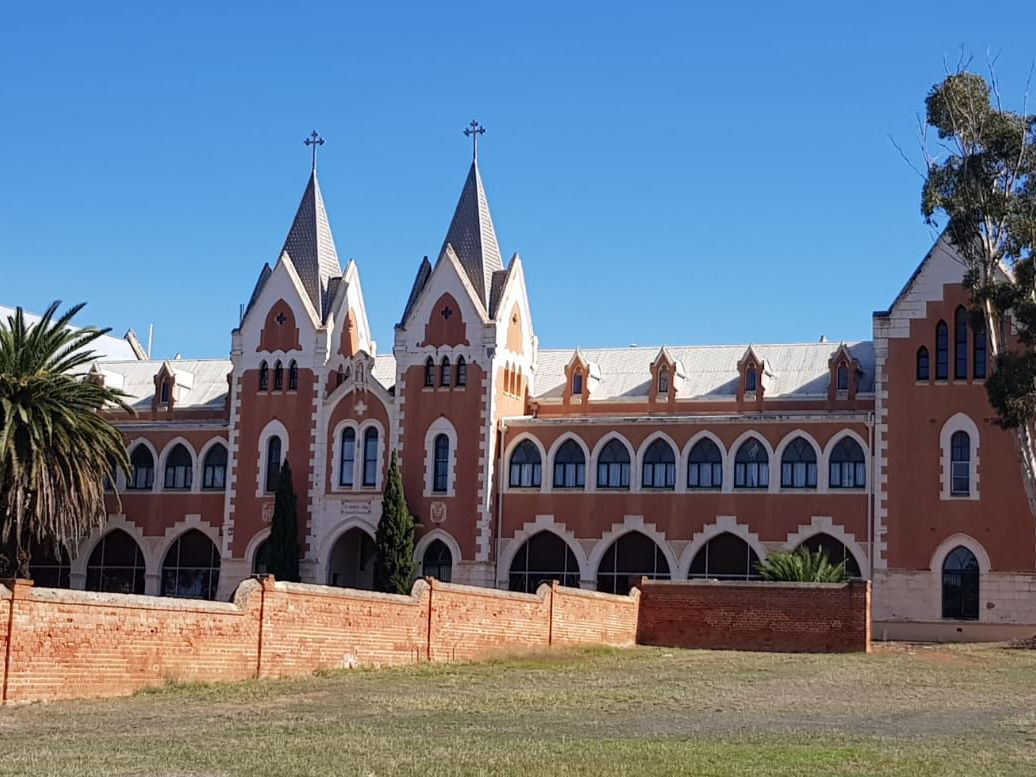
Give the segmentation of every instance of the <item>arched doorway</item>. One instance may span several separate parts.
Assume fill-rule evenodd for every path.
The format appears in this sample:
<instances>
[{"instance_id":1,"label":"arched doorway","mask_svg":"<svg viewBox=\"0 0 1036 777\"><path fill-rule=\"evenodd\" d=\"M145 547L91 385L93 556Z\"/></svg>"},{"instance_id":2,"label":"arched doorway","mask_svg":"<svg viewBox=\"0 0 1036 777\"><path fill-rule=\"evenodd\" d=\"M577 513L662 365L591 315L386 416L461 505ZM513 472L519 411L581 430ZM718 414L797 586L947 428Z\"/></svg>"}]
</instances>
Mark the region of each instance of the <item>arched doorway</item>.
<instances>
[{"instance_id":1,"label":"arched doorway","mask_svg":"<svg viewBox=\"0 0 1036 777\"><path fill-rule=\"evenodd\" d=\"M366 532L359 528L353 528L341 535L335 543L329 556L327 585L368 590L373 590L373 576L375 553L374 541Z\"/></svg>"},{"instance_id":2,"label":"arched doorway","mask_svg":"<svg viewBox=\"0 0 1036 777\"><path fill-rule=\"evenodd\" d=\"M710 539L696 554L691 563L688 578L706 578L736 580L758 579L757 567L759 563L759 557L745 540L729 532L724 532Z\"/></svg>"},{"instance_id":3,"label":"arched doorway","mask_svg":"<svg viewBox=\"0 0 1036 777\"><path fill-rule=\"evenodd\" d=\"M87 567L86 590L104 592L132 594L145 594L145 562L141 549L133 538L123 530L114 530L103 537L93 550L89 558Z\"/></svg>"},{"instance_id":4,"label":"arched doorway","mask_svg":"<svg viewBox=\"0 0 1036 777\"><path fill-rule=\"evenodd\" d=\"M815 553L819 550L824 552L831 563L836 564L844 563L847 576L858 579L862 577L859 565L854 556L843 543L831 535L824 533L819 533L804 540L798 547L807 549L811 553Z\"/></svg>"},{"instance_id":5,"label":"arched doorway","mask_svg":"<svg viewBox=\"0 0 1036 777\"><path fill-rule=\"evenodd\" d=\"M200 531L192 529L179 537L169 549L163 562L161 585L161 594L165 596L211 600L215 599L218 587L220 568L220 557L219 550L209 537Z\"/></svg>"},{"instance_id":6,"label":"arched doorway","mask_svg":"<svg viewBox=\"0 0 1036 777\"><path fill-rule=\"evenodd\" d=\"M977 559L972 551L963 546L957 546L947 556L943 563L942 572L942 617L952 619L977 620L979 616L980 568Z\"/></svg>"},{"instance_id":7,"label":"arched doorway","mask_svg":"<svg viewBox=\"0 0 1036 777\"><path fill-rule=\"evenodd\" d=\"M509 572L509 590L533 593L541 583L557 580L562 586L579 587L580 574L578 562L572 550L560 536L548 531L542 531L530 537L519 549L512 560Z\"/></svg>"},{"instance_id":8,"label":"arched doorway","mask_svg":"<svg viewBox=\"0 0 1036 777\"><path fill-rule=\"evenodd\" d=\"M635 586L641 577L647 577L651 579L669 579L671 575L668 562L661 548L650 538L640 532L630 532L620 537L609 546L602 558L597 570L597 591L617 594L627 594L631 588Z\"/></svg>"},{"instance_id":9,"label":"arched doorway","mask_svg":"<svg viewBox=\"0 0 1036 777\"><path fill-rule=\"evenodd\" d=\"M449 583L452 578L452 554L449 548L442 540L436 539L428 545L423 555L422 572L422 577L433 577L442 582Z\"/></svg>"}]
</instances>

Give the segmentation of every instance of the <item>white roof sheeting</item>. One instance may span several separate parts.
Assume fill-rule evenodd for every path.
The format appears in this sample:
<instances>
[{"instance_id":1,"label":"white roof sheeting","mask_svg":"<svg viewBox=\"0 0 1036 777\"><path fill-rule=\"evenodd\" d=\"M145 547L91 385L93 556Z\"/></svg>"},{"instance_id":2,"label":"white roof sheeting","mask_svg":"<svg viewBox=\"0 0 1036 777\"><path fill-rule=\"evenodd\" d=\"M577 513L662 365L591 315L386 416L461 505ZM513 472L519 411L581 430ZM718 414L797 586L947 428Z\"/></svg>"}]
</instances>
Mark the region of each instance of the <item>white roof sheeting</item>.
<instances>
[{"instance_id":1,"label":"white roof sheeting","mask_svg":"<svg viewBox=\"0 0 1036 777\"><path fill-rule=\"evenodd\" d=\"M91 348L96 354L98 361L121 360L136 360L136 355L128 340L107 334L98 338L91 344ZM0 305L0 324L6 327L8 318L15 316L16 308ZM24 310L25 321L33 325L41 320L41 316Z\"/></svg>"},{"instance_id":2,"label":"white roof sheeting","mask_svg":"<svg viewBox=\"0 0 1036 777\"><path fill-rule=\"evenodd\" d=\"M169 363L175 365L174 374L189 373L193 378L193 384L187 391L182 384L175 407L214 408L222 407L228 392L228 376L232 369L232 361L225 359L177 359ZM150 408L155 395L155 377L161 370L165 360L103 362L103 373L115 373L123 378L122 390L128 395L127 403L138 409Z\"/></svg>"}]
</instances>

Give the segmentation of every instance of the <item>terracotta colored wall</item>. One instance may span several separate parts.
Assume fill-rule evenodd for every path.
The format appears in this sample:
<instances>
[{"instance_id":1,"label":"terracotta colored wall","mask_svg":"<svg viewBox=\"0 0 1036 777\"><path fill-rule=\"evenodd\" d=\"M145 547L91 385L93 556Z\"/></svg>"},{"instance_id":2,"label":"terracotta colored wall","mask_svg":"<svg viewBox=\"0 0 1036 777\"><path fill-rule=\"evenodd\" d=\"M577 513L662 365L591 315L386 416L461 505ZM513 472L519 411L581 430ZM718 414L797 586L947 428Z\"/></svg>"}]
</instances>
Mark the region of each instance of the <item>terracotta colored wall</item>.
<instances>
[{"instance_id":1,"label":"terracotta colored wall","mask_svg":"<svg viewBox=\"0 0 1036 777\"><path fill-rule=\"evenodd\" d=\"M11 591L4 585L0 583L0 702L6 698L7 664L7 656L8 636L10 624Z\"/></svg>"},{"instance_id":2,"label":"terracotta colored wall","mask_svg":"<svg viewBox=\"0 0 1036 777\"><path fill-rule=\"evenodd\" d=\"M549 646L551 612L550 607L551 589L543 585L536 594L522 594L483 588L442 584L434 581L432 590L431 653L432 660L445 661L468 660L500 648L511 649L535 649Z\"/></svg>"},{"instance_id":3,"label":"terracotta colored wall","mask_svg":"<svg viewBox=\"0 0 1036 777\"><path fill-rule=\"evenodd\" d=\"M551 644L556 645L626 645L635 644L639 609L639 590L633 589L627 598L567 587L554 586Z\"/></svg>"},{"instance_id":4,"label":"terracotta colored wall","mask_svg":"<svg viewBox=\"0 0 1036 777\"><path fill-rule=\"evenodd\" d=\"M339 454L334 434L336 426L344 420L351 420L358 425L371 420L378 421L384 431L379 443L384 451L381 484L385 482L395 440L387 409L374 391L362 391L354 390L340 397L332 410L327 429L325 468L325 492L355 494L375 492L373 488L364 488L358 478L354 489L341 489L335 476L335 456ZM355 455L357 459L362 461L363 453L363 440L358 437L356 442ZM356 406L360 401L364 405L362 414L356 410Z\"/></svg>"},{"instance_id":5,"label":"terracotta colored wall","mask_svg":"<svg viewBox=\"0 0 1036 777\"><path fill-rule=\"evenodd\" d=\"M870 582L860 581L839 585L743 582L718 583L709 581L673 582L646 581L641 587L637 641L641 644L689 648L753 650L792 652L861 652L870 650Z\"/></svg>"}]
</instances>

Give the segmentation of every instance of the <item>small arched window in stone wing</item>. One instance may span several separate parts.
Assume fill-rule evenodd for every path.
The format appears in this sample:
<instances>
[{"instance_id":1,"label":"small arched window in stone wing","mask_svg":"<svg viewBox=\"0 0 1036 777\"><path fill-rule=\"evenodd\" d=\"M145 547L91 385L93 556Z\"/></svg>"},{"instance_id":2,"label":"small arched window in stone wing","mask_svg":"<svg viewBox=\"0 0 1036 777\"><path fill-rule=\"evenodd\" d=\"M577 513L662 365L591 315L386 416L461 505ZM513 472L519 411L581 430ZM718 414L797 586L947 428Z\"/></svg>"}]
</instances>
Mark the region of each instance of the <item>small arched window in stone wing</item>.
<instances>
[{"instance_id":1,"label":"small arched window in stone wing","mask_svg":"<svg viewBox=\"0 0 1036 777\"><path fill-rule=\"evenodd\" d=\"M296 360L292 360L289 365L288 374L288 391L297 391L298 387L298 368Z\"/></svg>"},{"instance_id":2,"label":"small arched window in stone wing","mask_svg":"<svg viewBox=\"0 0 1036 777\"><path fill-rule=\"evenodd\" d=\"M260 391L266 391L269 387L269 369L266 361L264 359L260 365L258 378Z\"/></svg>"},{"instance_id":3,"label":"small arched window in stone wing","mask_svg":"<svg viewBox=\"0 0 1036 777\"><path fill-rule=\"evenodd\" d=\"M424 375L424 387L429 388L434 387L435 379L435 363L433 358L430 356L426 359Z\"/></svg>"},{"instance_id":4,"label":"small arched window in stone wing","mask_svg":"<svg viewBox=\"0 0 1036 777\"><path fill-rule=\"evenodd\" d=\"M447 387L451 385L452 370L450 361L448 357L444 356L441 361L440 366L440 386Z\"/></svg>"},{"instance_id":5,"label":"small arched window in stone wing","mask_svg":"<svg viewBox=\"0 0 1036 777\"><path fill-rule=\"evenodd\" d=\"M462 387L466 386L467 376L467 365L464 356L458 356L456 367L456 384L458 387Z\"/></svg>"},{"instance_id":6,"label":"small arched window in stone wing","mask_svg":"<svg viewBox=\"0 0 1036 777\"><path fill-rule=\"evenodd\" d=\"M276 360L274 368L273 385L274 392L283 390L283 380L284 382L283 366L280 360Z\"/></svg>"},{"instance_id":7,"label":"small arched window in stone wing","mask_svg":"<svg viewBox=\"0 0 1036 777\"><path fill-rule=\"evenodd\" d=\"M930 378L930 360L928 348L922 345L917 351L916 360L916 381L928 381Z\"/></svg>"},{"instance_id":8,"label":"small arched window in stone wing","mask_svg":"<svg viewBox=\"0 0 1036 777\"><path fill-rule=\"evenodd\" d=\"M951 495L956 496L968 496L970 492L971 476L970 435L964 431L955 431L951 438Z\"/></svg>"}]
</instances>

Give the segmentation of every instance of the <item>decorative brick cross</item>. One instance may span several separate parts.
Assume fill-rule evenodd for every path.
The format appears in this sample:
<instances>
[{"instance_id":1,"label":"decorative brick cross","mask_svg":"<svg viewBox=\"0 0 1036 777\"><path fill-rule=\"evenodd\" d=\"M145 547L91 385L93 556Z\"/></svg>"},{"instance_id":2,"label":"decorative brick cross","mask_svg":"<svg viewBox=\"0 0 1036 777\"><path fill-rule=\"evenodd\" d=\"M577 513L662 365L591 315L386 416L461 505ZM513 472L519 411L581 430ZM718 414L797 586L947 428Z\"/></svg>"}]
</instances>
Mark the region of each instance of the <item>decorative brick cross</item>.
<instances>
[{"instance_id":1,"label":"decorative brick cross","mask_svg":"<svg viewBox=\"0 0 1036 777\"><path fill-rule=\"evenodd\" d=\"M280 312L275 318L275 322L279 325L284 325L287 319L284 313Z\"/></svg>"},{"instance_id":2,"label":"decorative brick cross","mask_svg":"<svg viewBox=\"0 0 1036 777\"><path fill-rule=\"evenodd\" d=\"M354 405L354 411L361 417L366 413L367 405L361 400Z\"/></svg>"},{"instance_id":3,"label":"decorative brick cross","mask_svg":"<svg viewBox=\"0 0 1036 777\"><path fill-rule=\"evenodd\" d=\"M447 320L448 320L452 317L453 313L452 309L448 306L445 306L441 312L442 317Z\"/></svg>"}]
</instances>

